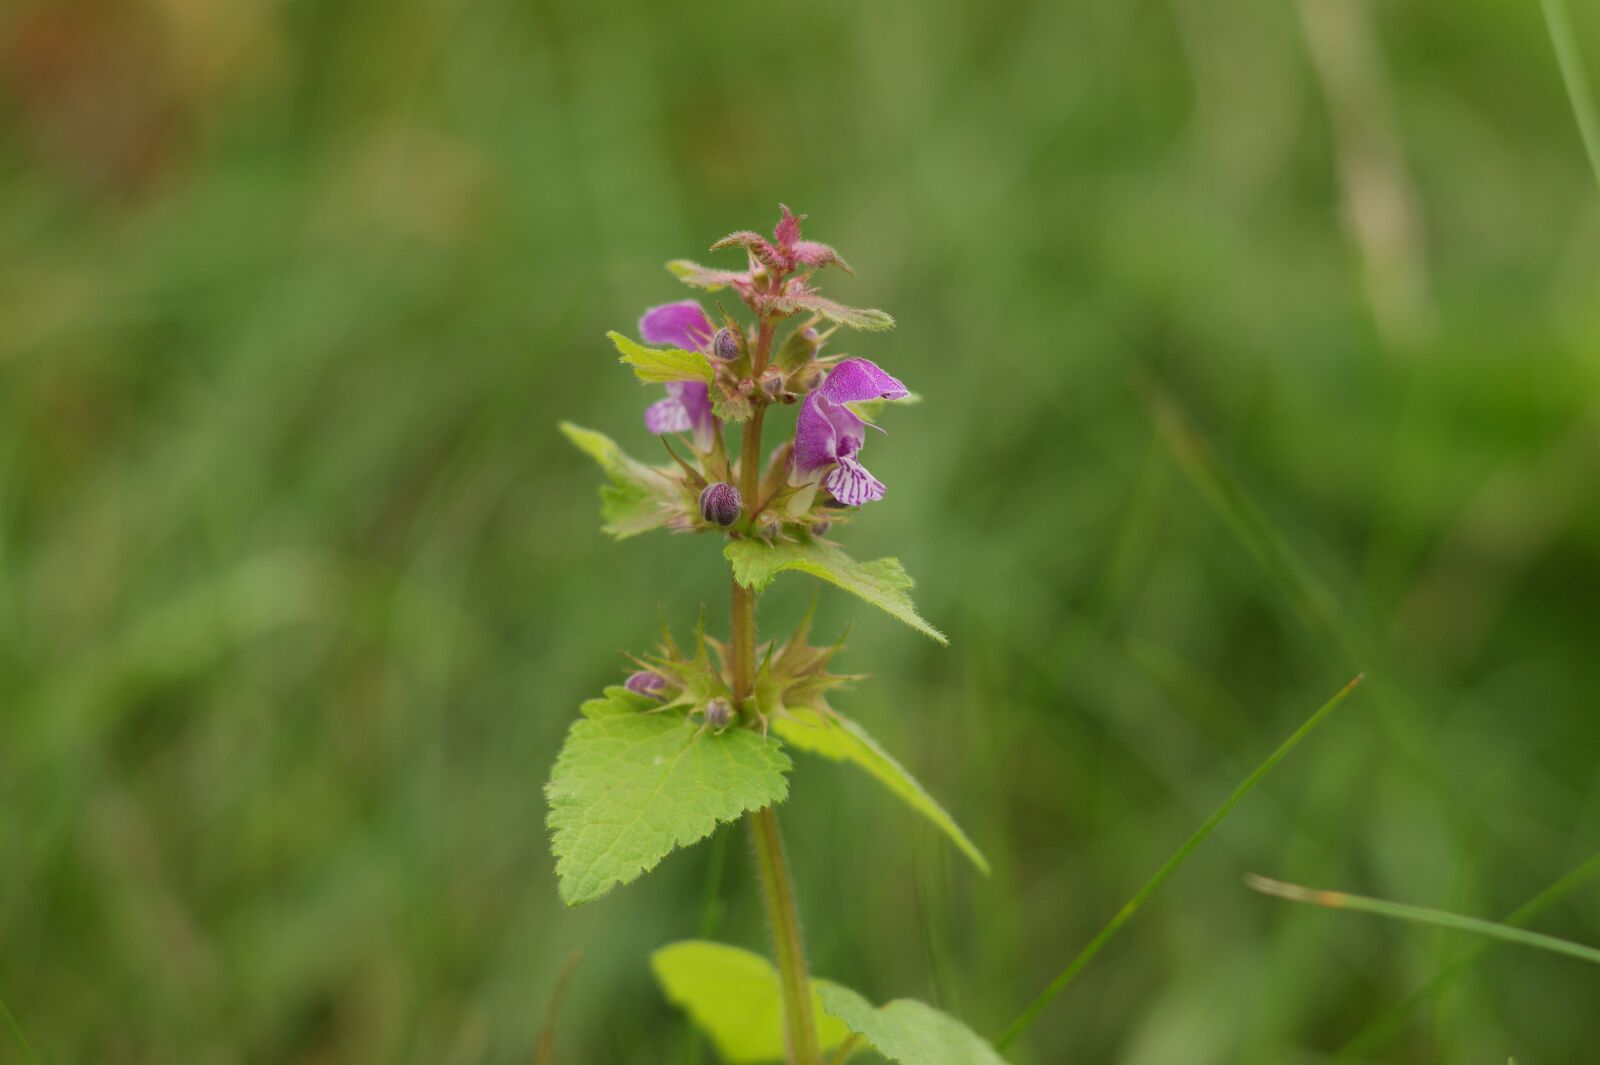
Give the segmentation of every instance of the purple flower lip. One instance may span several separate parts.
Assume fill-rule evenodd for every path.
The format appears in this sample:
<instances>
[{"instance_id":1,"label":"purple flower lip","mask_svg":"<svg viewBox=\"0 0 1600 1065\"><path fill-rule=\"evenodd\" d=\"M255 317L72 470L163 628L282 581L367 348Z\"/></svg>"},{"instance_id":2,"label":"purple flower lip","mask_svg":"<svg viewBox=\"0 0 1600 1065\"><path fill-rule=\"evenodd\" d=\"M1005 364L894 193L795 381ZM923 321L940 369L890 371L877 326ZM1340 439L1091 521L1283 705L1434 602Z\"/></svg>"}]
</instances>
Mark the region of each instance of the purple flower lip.
<instances>
[{"instance_id":1,"label":"purple flower lip","mask_svg":"<svg viewBox=\"0 0 1600 1065\"><path fill-rule=\"evenodd\" d=\"M671 382L666 384L667 398L650 405L645 412L644 419L647 429L657 435L678 432L692 432L697 446L701 451L709 450L716 427L707 385L701 382Z\"/></svg>"},{"instance_id":2,"label":"purple flower lip","mask_svg":"<svg viewBox=\"0 0 1600 1065\"><path fill-rule=\"evenodd\" d=\"M664 693L668 685L665 679L659 675L648 671L636 671L629 676L625 682L624 687L628 690L641 695L660 698Z\"/></svg>"},{"instance_id":3,"label":"purple flower lip","mask_svg":"<svg viewBox=\"0 0 1600 1065\"><path fill-rule=\"evenodd\" d=\"M644 418L647 429L657 435L691 431L697 448L703 451L710 449L717 427L707 386L698 380L666 383L667 397L647 407ZM700 350L710 343L715 331L700 305L691 299L650 308L640 319L640 335L649 344L667 344L685 350Z\"/></svg>"}]
</instances>

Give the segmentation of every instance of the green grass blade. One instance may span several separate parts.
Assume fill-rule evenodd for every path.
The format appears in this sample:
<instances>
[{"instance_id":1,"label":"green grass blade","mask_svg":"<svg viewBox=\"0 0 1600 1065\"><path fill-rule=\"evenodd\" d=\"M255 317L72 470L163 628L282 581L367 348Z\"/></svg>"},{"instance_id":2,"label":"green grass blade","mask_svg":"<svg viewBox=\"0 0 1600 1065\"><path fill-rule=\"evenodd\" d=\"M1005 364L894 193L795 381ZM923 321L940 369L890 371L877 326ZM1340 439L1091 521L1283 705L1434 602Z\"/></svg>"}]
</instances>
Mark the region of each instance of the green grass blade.
<instances>
[{"instance_id":1,"label":"green grass blade","mask_svg":"<svg viewBox=\"0 0 1600 1065\"><path fill-rule=\"evenodd\" d=\"M1246 879L1247 885L1258 892L1293 901L1333 909L1344 909L1393 919L1469 932L1516 944L1561 954L1600 965L1600 949L1496 922L1450 912L1335 891L1312 889L1251 874Z\"/></svg>"},{"instance_id":2,"label":"green grass blade","mask_svg":"<svg viewBox=\"0 0 1600 1065\"><path fill-rule=\"evenodd\" d=\"M0 999L0 1017L4 1022L21 1054L24 1061L30 1065L38 1065L38 1060L14 1016L6 1005L3 999Z\"/></svg>"},{"instance_id":3,"label":"green grass blade","mask_svg":"<svg viewBox=\"0 0 1600 1065\"><path fill-rule=\"evenodd\" d=\"M1363 661L1367 656L1365 642L1352 628L1331 592L1312 577L1301 561L1262 516L1203 436L1194 428L1176 402L1154 380L1142 379L1136 384L1156 430L1173 457L1276 585L1305 624L1321 637L1338 648L1347 661Z\"/></svg>"},{"instance_id":4,"label":"green grass blade","mask_svg":"<svg viewBox=\"0 0 1600 1065\"><path fill-rule=\"evenodd\" d=\"M1363 680L1364 675L1358 675L1312 715L1240 783L1228 797L1129 900L1046 988L1001 1035L994 1043L997 1050L1003 1050L1028 1028L1047 1005L1058 996L1157 890L1271 770L1325 720Z\"/></svg>"},{"instance_id":5,"label":"green grass blade","mask_svg":"<svg viewBox=\"0 0 1600 1065\"><path fill-rule=\"evenodd\" d=\"M1497 944L1494 939L1479 939L1451 963L1436 973L1428 982L1368 1024L1334 1053L1334 1061L1366 1059L1398 1031L1400 1024L1424 1001L1433 995ZM1600 873L1600 854L1596 854L1565 874L1506 916L1502 923L1515 927L1524 926L1559 900Z\"/></svg>"},{"instance_id":6,"label":"green grass blade","mask_svg":"<svg viewBox=\"0 0 1600 1065\"><path fill-rule=\"evenodd\" d=\"M1565 87L1568 94L1586 153L1597 182L1600 183L1600 122L1565 0L1542 0L1543 13L1550 34Z\"/></svg>"}]
</instances>

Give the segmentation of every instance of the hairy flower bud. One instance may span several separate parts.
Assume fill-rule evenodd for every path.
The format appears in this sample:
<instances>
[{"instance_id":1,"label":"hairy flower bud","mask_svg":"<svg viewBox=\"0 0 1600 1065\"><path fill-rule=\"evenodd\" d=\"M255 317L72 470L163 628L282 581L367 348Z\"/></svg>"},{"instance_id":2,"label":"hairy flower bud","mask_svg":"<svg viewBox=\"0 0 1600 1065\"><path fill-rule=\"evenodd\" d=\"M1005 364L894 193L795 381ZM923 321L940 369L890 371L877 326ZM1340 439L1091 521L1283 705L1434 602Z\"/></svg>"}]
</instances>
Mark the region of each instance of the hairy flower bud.
<instances>
[{"instance_id":1,"label":"hairy flower bud","mask_svg":"<svg viewBox=\"0 0 1600 1065\"><path fill-rule=\"evenodd\" d=\"M733 718L733 710L728 700L718 697L709 701L704 708L704 721L706 726L715 731L720 731L731 725Z\"/></svg>"},{"instance_id":2,"label":"hairy flower bud","mask_svg":"<svg viewBox=\"0 0 1600 1065\"><path fill-rule=\"evenodd\" d=\"M770 542L775 539L781 534L783 525L781 518L772 511L763 511L754 520L755 533L762 539Z\"/></svg>"},{"instance_id":3,"label":"hairy flower bud","mask_svg":"<svg viewBox=\"0 0 1600 1065\"><path fill-rule=\"evenodd\" d=\"M814 522L810 527L810 531L813 536L820 537L824 536L831 529L832 521L824 519Z\"/></svg>"},{"instance_id":4,"label":"hairy flower bud","mask_svg":"<svg viewBox=\"0 0 1600 1065\"><path fill-rule=\"evenodd\" d=\"M733 524L738 518L742 510L743 502L739 491L733 484L725 482L717 482L708 485L700 494L698 502L701 514L708 521L719 526L726 527Z\"/></svg>"},{"instance_id":5,"label":"hairy flower bud","mask_svg":"<svg viewBox=\"0 0 1600 1065\"><path fill-rule=\"evenodd\" d=\"M717 330L710 344L709 353L715 358L725 362L733 361L738 358L740 346L738 340L732 330L725 327Z\"/></svg>"},{"instance_id":6,"label":"hairy flower bud","mask_svg":"<svg viewBox=\"0 0 1600 1065\"><path fill-rule=\"evenodd\" d=\"M775 367L765 370L758 381L762 390L771 398L777 399L785 392L785 381L783 372Z\"/></svg>"},{"instance_id":7,"label":"hairy flower bud","mask_svg":"<svg viewBox=\"0 0 1600 1065\"><path fill-rule=\"evenodd\" d=\"M625 688L637 694L653 697L659 697L663 695L667 686L666 680L656 673L641 670L631 674L625 682Z\"/></svg>"}]
</instances>

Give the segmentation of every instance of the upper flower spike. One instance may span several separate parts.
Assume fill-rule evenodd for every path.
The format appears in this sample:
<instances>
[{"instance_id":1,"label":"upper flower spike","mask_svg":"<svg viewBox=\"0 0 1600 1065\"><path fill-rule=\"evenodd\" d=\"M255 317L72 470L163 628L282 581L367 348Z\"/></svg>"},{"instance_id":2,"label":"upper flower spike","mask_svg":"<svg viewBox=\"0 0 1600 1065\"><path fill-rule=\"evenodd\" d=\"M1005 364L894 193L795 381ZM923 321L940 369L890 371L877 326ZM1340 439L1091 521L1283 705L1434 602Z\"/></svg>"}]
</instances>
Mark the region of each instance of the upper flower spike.
<instances>
[{"instance_id":1,"label":"upper flower spike","mask_svg":"<svg viewBox=\"0 0 1600 1065\"><path fill-rule=\"evenodd\" d=\"M786 205L780 205L781 217L774 229L772 242L754 231L745 230L732 233L712 245L712 251L741 245L758 261L770 269L786 274L798 269L813 270L833 264L848 273L854 272L831 246L817 242L801 240L801 221L807 216L794 214Z\"/></svg>"},{"instance_id":2,"label":"upper flower spike","mask_svg":"<svg viewBox=\"0 0 1600 1065\"><path fill-rule=\"evenodd\" d=\"M648 406L644 418L646 426L652 433L692 432L696 446L702 450L710 448L716 425L707 385L697 380L666 383L667 398ZM715 331L708 317L696 301L688 300L649 308L641 318L639 325L642 340L652 344L667 344L683 350L702 350L710 343Z\"/></svg>"}]
</instances>

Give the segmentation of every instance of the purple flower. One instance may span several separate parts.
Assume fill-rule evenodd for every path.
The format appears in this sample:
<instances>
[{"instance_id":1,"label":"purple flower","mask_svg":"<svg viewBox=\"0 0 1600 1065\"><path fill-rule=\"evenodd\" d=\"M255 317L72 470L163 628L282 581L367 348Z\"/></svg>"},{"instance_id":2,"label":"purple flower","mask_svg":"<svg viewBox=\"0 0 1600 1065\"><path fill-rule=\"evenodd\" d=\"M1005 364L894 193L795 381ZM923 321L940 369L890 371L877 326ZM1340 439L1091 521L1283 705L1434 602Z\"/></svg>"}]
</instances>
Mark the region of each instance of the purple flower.
<instances>
[{"instance_id":1,"label":"purple flower","mask_svg":"<svg viewBox=\"0 0 1600 1065\"><path fill-rule=\"evenodd\" d=\"M702 451L710 448L715 426L707 384L699 382L669 382L665 386L669 397L648 406L643 419L649 431L658 435L677 432L693 432L696 445Z\"/></svg>"},{"instance_id":2,"label":"purple flower","mask_svg":"<svg viewBox=\"0 0 1600 1065\"><path fill-rule=\"evenodd\" d=\"M645 425L653 434L692 432L698 449L709 450L716 427L707 384L696 381L666 383L667 398L652 404L645 412ZM645 343L670 345L683 350L702 350L710 343L715 331L705 313L696 301L689 300L655 307L646 311L639 323L640 333Z\"/></svg>"},{"instance_id":3,"label":"purple flower","mask_svg":"<svg viewBox=\"0 0 1600 1065\"><path fill-rule=\"evenodd\" d=\"M639 322L640 334L647 344L668 344L683 350L693 351L702 350L716 332L708 317L695 300L685 300L648 309Z\"/></svg>"},{"instance_id":4,"label":"purple flower","mask_svg":"<svg viewBox=\"0 0 1600 1065\"><path fill-rule=\"evenodd\" d=\"M875 399L898 399L910 394L900 382L866 359L851 358L836 365L820 388L807 395L797 420L791 480L802 483L821 477L823 484L839 502L855 507L882 498L886 488L860 464L856 457L865 439L866 423L844 404Z\"/></svg>"}]
</instances>

